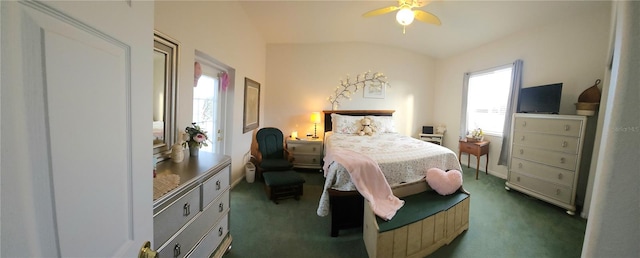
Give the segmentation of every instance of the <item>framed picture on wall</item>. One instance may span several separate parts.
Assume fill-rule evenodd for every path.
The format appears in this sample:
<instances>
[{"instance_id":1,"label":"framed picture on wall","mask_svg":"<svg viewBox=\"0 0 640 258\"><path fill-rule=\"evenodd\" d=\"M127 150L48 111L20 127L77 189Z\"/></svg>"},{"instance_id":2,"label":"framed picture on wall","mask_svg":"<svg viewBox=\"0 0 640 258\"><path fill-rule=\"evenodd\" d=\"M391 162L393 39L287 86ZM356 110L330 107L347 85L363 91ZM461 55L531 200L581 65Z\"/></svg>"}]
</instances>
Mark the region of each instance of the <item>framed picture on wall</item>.
<instances>
[{"instance_id":1,"label":"framed picture on wall","mask_svg":"<svg viewBox=\"0 0 640 258\"><path fill-rule=\"evenodd\" d=\"M367 98L373 98L384 99L385 97L386 84L369 84L364 86L364 97Z\"/></svg>"},{"instance_id":2,"label":"framed picture on wall","mask_svg":"<svg viewBox=\"0 0 640 258\"><path fill-rule=\"evenodd\" d=\"M259 115L260 93L260 84L257 82L245 77L244 96L244 101L243 124L243 134L259 127Z\"/></svg>"}]
</instances>

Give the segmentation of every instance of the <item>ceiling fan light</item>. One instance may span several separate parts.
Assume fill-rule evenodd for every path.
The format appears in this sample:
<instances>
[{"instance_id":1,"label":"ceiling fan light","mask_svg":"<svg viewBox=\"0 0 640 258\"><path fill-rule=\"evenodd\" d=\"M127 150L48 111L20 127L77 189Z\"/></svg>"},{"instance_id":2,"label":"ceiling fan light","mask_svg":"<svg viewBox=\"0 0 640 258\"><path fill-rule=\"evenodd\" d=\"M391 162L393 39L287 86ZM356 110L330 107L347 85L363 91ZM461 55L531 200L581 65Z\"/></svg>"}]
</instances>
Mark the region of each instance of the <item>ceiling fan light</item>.
<instances>
[{"instance_id":1,"label":"ceiling fan light","mask_svg":"<svg viewBox=\"0 0 640 258\"><path fill-rule=\"evenodd\" d=\"M404 26L410 25L413 21L415 17L413 11L412 12L411 8L405 7L401 9L396 13L396 19L398 23Z\"/></svg>"}]
</instances>

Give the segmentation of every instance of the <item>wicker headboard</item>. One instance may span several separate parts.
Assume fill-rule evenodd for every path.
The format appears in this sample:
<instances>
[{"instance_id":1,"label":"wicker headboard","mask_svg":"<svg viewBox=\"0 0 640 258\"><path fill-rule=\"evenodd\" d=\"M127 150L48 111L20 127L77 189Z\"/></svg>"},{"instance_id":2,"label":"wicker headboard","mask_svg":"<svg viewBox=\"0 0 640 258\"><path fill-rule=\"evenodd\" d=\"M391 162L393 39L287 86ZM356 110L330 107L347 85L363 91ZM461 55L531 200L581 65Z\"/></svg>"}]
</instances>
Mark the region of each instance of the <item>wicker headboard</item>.
<instances>
[{"instance_id":1,"label":"wicker headboard","mask_svg":"<svg viewBox=\"0 0 640 258\"><path fill-rule=\"evenodd\" d=\"M332 130L332 125L331 114L335 113L335 114L355 116L365 116L369 115L374 116L392 116L395 110L324 110L324 131L327 132Z\"/></svg>"}]
</instances>

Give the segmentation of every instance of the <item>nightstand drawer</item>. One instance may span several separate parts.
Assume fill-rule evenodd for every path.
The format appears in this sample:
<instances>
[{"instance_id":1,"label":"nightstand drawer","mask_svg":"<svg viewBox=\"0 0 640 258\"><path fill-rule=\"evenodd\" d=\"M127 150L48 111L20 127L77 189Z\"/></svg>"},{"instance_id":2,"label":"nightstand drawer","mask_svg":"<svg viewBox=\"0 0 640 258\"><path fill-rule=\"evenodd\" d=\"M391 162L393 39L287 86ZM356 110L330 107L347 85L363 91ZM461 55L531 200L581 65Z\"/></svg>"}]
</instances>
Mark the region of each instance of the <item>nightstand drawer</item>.
<instances>
[{"instance_id":1,"label":"nightstand drawer","mask_svg":"<svg viewBox=\"0 0 640 258\"><path fill-rule=\"evenodd\" d=\"M296 154L292 157L294 157L293 161L294 165L302 164L311 165L319 165L321 160L322 160L322 156L318 155L308 155Z\"/></svg>"},{"instance_id":2,"label":"nightstand drawer","mask_svg":"<svg viewBox=\"0 0 640 258\"><path fill-rule=\"evenodd\" d=\"M321 154L322 152L322 143L320 142L310 142L300 143L292 141L287 144L287 150L291 153L295 153L316 154Z\"/></svg>"},{"instance_id":3,"label":"nightstand drawer","mask_svg":"<svg viewBox=\"0 0 640 258\"><path fill-rule=\"evenodd\" d=\"M464 144L460 144L460 149L462 152L475 154L479 152L480 148L479 146L471 144L466 143L468 144L462 143Z\"/></svg>"},{"instance_id":4,"label":"nightstand drawer","mask_svg":"<svg viewBox=\"0 0 640 258\"><path fill-rule=\"evenodd\" d=\"M539 178L544 178L545 180L571 188L573 187L574 171L567 170L559 168L553 167L547 165L515 158L512 158L511 163L511 171Z\"/></svg>"}]
</instances>

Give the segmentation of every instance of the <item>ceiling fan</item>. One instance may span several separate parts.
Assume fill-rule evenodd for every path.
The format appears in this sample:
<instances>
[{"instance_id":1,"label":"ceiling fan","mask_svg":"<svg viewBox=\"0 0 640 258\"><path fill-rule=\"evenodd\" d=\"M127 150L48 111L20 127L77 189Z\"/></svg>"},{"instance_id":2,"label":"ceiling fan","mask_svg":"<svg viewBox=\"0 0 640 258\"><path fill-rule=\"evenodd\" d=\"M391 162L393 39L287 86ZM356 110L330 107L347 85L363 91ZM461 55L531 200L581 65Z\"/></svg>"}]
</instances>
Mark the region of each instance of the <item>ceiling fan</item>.
<instances>
[{"instance_id":1,"label":"ceiling fan","mask_svg":"<svg viewBox=\"0 0 640 258\"><path fill-rule=\"evenodd\" d=\"M417 8L425 6L431 2L430 0L398 0L398 6L390 6L372 10L363 14L363 17L370 17L389 13L398 10L396 14L396 19L399 24L403 26L403 35L405 32L405 28L415 20L413 19L423 22L436 25L441 25L440 19L436 16L428 12L421 10L413 10L413 8Z\"/></svg>"}]
</instances>

